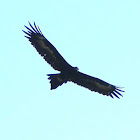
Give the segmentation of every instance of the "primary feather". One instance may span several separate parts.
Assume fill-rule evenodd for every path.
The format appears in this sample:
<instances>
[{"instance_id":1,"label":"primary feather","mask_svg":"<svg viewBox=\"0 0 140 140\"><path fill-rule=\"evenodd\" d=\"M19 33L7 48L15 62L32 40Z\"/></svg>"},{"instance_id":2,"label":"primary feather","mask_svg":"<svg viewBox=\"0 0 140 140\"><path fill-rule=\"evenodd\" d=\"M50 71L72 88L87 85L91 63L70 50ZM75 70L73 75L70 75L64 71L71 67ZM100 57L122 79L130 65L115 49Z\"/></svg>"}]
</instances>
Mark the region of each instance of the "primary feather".
<instances>
[{"instance_id":1,"label":"primary feather","mask_svg":"<svg viewBox=\"0 0 140 140\"><path fill-rule=\"evenodd\" d=\"M77 67L72 67L61 55L51 43L45 38L40 29L38 26L37 27L34 21L34 28L29 22L30 28L26 26L25 26L28 31L22 31L27 35L24 37L28 38L31 43L42 57L56 70L60 71L60 73L58 74L48 74L51 85L51 89L55 89L59 86L60 86L64 83L68 82L68 81L76 83L76 84L84 87L89 89L89 90L97 92L104 95L109 96L113 98L113 96L120 98L118 97L123 95L119 92L125 92L122 90L120 90L120 88L110 84L104 81L99 79L85 74L78 71Z\"/></svg>"}]
</instances>

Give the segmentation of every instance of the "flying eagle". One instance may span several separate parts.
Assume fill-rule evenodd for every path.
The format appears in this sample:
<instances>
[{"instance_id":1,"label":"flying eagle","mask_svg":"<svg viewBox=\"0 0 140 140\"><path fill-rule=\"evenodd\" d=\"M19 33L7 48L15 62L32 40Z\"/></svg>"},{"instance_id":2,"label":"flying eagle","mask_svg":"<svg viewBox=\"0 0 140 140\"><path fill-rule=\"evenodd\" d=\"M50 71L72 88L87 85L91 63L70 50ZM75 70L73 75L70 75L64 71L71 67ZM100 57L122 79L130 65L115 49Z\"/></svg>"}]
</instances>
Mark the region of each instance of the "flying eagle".
<instances>
[{"instance_id":1,"label":"flying eagle","mask_svg":"<svg viewBox=\"0 0 140 140\"><path fill-rule=\"evenodd\" d=\"M58 88L57 87L62 85L63 83L72 82L76 83L76 84L84 87L92 91L94 91L104 95L109 96L113 98L113 96L119 98L119 94L121 96L123 95L119 92L125 92L118 87L110 84L104 81L94 77L92 77L88 75L81 72L79 72L77 67L72 67L61 55L56 49L45 37L38 26L37 27L34 21L34 28L29 21L30 28L26 26L25 26L28 31L27 32L23 30L23 31L26 35L25 37L27 38L38 52L55 70L60 71L60 73L56 74L48 74L51 86L51 90L54 89Z\"/></svg>"}]
</instances>

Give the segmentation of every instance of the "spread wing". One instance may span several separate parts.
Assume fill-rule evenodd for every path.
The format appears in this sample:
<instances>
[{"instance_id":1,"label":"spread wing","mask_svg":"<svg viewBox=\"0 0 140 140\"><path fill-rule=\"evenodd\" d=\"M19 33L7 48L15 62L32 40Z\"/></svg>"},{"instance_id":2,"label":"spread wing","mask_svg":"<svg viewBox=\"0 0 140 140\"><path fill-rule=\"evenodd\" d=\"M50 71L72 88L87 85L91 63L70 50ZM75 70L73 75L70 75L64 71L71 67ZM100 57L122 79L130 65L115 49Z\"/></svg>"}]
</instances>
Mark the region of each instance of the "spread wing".
<instances>
[{"instance_id":1,"label":"spread wing","mask_svg":"<svg viewBox=\"0 0 140 140\"><path fill-rule=\"evenodd\" d=\"M124 91L119 89L119 87L117 87L106 82L97 78L93 77L90 76L80 72L76 72L78 73L76 75L71 77L71 81L79 85L89 89L89 90L97 92L104 95L109 96L113 98L114 95L115 97L119 98L119 94L121 96L123 95L119 92L124 92Z\"/></svg>"},{"instance_id":2,"label":"spread wing","mask_svg":"<svg viewBox=\"0 0 140 140\"><path fill-rule=\"evenodd\" d=\"M42 57L56 70L61 71L65 71L63 70L73 67L66 62L66 61L60 54L56 49L44 36L41 31L39 27L36 26L35 21L34 23L34 28L29 22L29 24L31 28L29 28L26 26L24 27L26 27L28 31L23 31L27 36L24 37L28 38L31 43Z\"/></svg>"}]
</instances>

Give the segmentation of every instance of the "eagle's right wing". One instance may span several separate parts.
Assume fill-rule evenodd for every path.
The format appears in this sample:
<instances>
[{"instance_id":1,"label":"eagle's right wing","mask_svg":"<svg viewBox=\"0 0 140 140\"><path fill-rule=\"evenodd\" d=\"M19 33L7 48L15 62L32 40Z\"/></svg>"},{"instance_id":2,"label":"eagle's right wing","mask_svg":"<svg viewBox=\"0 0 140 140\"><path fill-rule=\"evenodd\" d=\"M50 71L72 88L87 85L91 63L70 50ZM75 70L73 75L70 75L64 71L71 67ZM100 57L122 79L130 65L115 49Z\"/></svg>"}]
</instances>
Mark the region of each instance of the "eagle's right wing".
<instances>
[{"instance_id":1,"label":"eagle's right wing","mask_svg":"<svg viewBox=\"0 0 140 140\"><path fill-rule=\"evenodd\" d=\"M70 66L66 61L60 54L56 49L44 36L41 31L39 27L38 28L34 22L34 28L29 22L29 24L31 28L31 29L26 26L24 26L28 29L27 33L26 31L23 31L27 36L24 37L28 38L31 43L42 57L52 66L55 70L62 71L66 69L71 68L71 64Z\"/></svg>"}]
</instances>

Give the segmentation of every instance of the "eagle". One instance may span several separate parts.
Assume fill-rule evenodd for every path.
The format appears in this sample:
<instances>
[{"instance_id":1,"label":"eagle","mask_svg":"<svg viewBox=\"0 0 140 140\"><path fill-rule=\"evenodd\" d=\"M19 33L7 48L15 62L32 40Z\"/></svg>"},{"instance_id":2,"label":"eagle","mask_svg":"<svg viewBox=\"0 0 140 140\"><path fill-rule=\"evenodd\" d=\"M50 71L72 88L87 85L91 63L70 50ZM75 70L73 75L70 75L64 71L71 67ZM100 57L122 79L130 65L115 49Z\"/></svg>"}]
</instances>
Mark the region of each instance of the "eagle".
<instances>
[{"instance_id":1,"label":"eagle","mask_svg":"<svg viewBox=\"0 0 140 140\"><path fill-rule=\"evenodd\" d=\"M57 50L45 37L38 26L37 26L34 21L34 27L29 21L29 27L25 26L25 27L27 30L28 31L21 30L25 33L25 37L30 41L33 46L37 51L45 60L48 63L56 70L60 72L56 74L47 74L48 78L50 81L51 86L51 90L55 89L60 86L64 83L71 82L76 83L76 84L84 87L92 91L97 92L103 95L109 96L113 98L115 97L120 98L120 96L122 96L121 92L124 92L121 88L114 85L108 83L102 80L95 77L90 76L79 71L80 70L76 67L71 66L62 56Z\"/></svg>"}]
</instances>

